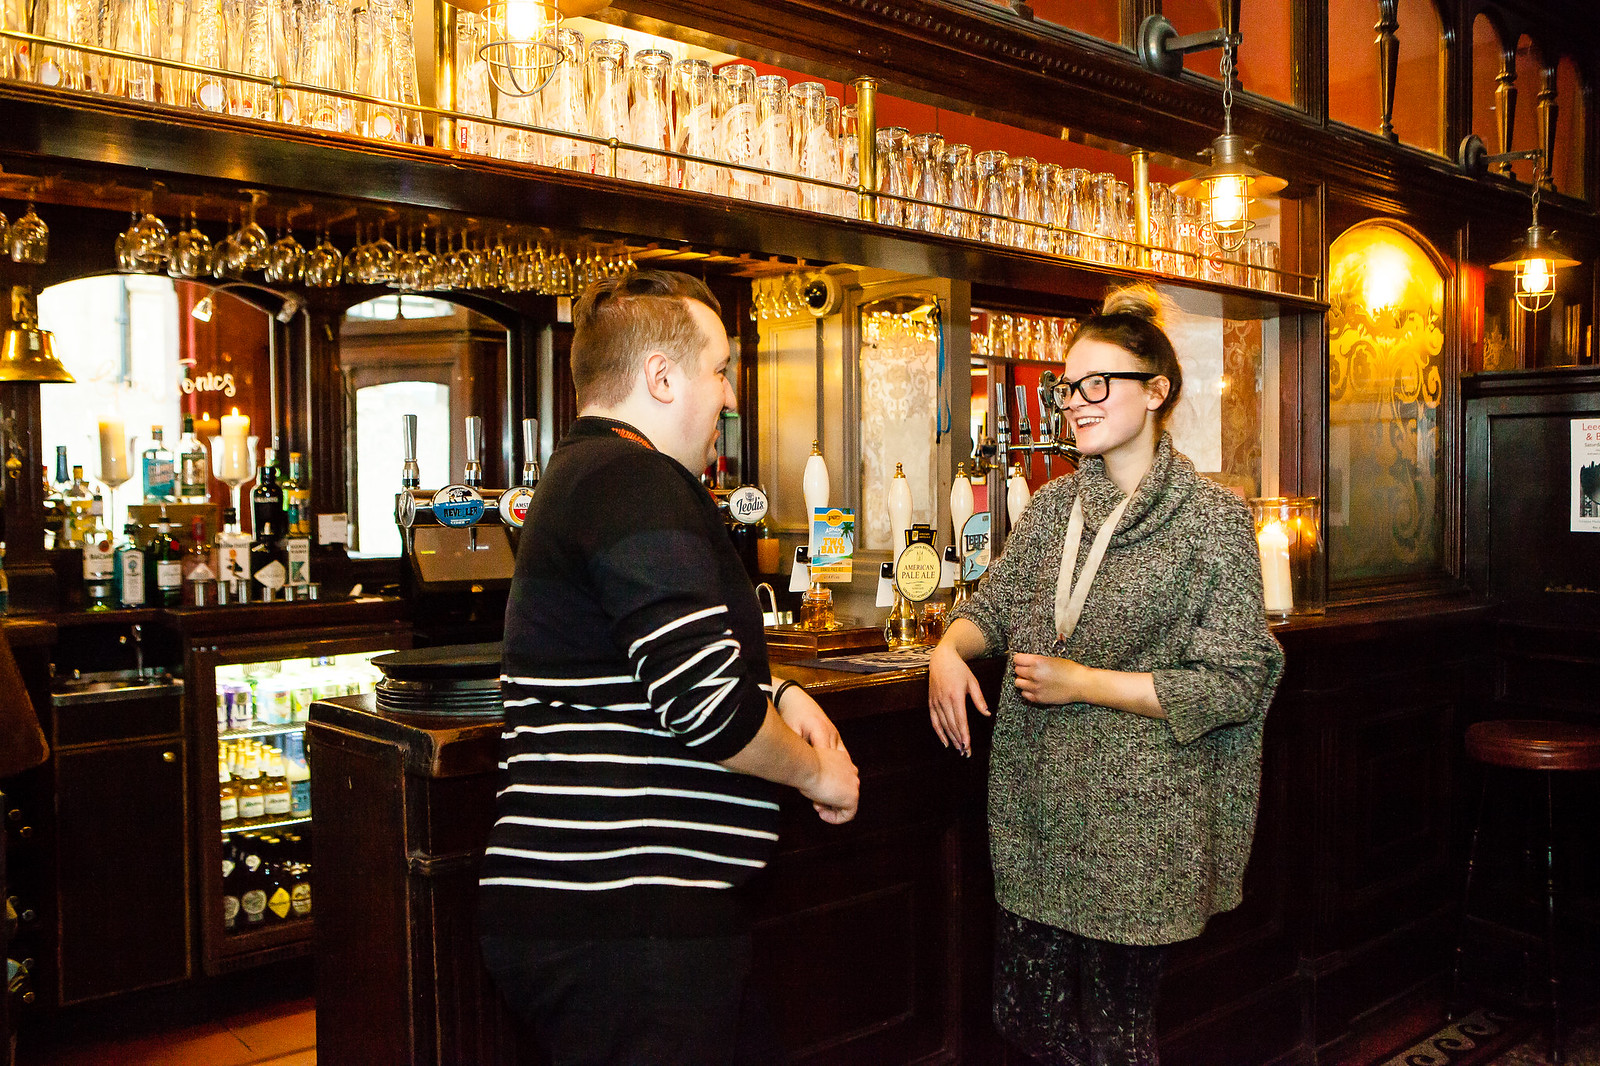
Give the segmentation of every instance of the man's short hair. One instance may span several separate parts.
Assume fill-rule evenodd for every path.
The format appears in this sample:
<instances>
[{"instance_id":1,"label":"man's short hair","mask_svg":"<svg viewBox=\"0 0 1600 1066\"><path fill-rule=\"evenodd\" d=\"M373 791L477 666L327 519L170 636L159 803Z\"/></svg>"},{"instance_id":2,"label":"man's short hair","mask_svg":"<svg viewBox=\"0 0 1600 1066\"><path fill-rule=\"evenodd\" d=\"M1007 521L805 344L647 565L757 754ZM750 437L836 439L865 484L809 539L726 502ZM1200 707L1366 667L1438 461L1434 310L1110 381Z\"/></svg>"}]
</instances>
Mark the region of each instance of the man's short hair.
<instances>
[{"instance_id":1,"label":"man's short hair","mask_svg":"<svg viewBox=\"0 0 1600 1066\"><path fill-rule=\"evenodd\" d=\"M607 406L620 403L630 395L645 357L655 350L692 369L708 339L691 311L690 301L702 303L721 318L720 304L702 280L680 272L642 270L596 281L581 295L573 309L574 334L569 358L579 408L592 403Z\"/></svg>"}]
</instances>

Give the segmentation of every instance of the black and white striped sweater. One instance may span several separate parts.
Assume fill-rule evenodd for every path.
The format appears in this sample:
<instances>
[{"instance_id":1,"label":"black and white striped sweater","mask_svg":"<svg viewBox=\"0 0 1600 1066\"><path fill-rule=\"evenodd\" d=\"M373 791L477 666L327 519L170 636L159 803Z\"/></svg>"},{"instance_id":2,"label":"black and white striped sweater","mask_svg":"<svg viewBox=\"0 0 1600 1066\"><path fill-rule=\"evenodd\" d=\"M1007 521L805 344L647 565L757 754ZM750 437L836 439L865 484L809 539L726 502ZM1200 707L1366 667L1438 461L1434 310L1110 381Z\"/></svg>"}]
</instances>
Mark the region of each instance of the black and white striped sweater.
<instances>
[{"instance_id":1,"label":"black and white striped sweater","mask_svg":"<svg viewBox=\"0 0 1600 1066\"><path fill-rule=\"evenodd\" d=\"M654 449L631 427L607 419L581 418L551 457L524 526L506 618L502 684L507 716L501 755L505 777L480 881L481 931L502 936L562 937L720 934L743 926L741 886L764 865L777 839L778 787L717 765L751 741L764 719L771 684L759 606L711 496L681 464Z\"/></svg>"}]
</instances>

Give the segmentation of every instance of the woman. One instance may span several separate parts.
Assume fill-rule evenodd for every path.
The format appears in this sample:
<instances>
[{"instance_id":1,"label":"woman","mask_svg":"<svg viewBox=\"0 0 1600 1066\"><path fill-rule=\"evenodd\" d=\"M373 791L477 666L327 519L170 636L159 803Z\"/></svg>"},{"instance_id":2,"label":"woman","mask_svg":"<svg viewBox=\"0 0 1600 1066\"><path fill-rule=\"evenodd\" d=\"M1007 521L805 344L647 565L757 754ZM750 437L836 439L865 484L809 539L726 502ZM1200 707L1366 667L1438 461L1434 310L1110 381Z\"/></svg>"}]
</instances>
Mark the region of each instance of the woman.
<instances>
[{"instance_id":1,"label":"woman","mask_svg":"<svg viewBox=\"0 0 1600 1066\"><path fill-rule=\"evenodd\" d=\"M1262 722L1282 668L1282 652L1266 626L1259 556L1248 511L1236 495L1197 474L1163 429L1182 389L1182 370L1160 322L1158 295L1146 285L1114 292L1074 336L1058 392L1085 458L1078 473L1048 483L1032 500L986 580L955 616L930 663L930 715L940 741L970 755L966 701L989 713L967 660L1004 651L1010 655L995 727L989 779L991 850L997 900L995 1022L1001 1034L1041 1062L1074 1066L1157 1063L1152 1016L1168 945L1199 935L1209 915L1237 906L1258 803Z\"/></svg>"}]
</instances>

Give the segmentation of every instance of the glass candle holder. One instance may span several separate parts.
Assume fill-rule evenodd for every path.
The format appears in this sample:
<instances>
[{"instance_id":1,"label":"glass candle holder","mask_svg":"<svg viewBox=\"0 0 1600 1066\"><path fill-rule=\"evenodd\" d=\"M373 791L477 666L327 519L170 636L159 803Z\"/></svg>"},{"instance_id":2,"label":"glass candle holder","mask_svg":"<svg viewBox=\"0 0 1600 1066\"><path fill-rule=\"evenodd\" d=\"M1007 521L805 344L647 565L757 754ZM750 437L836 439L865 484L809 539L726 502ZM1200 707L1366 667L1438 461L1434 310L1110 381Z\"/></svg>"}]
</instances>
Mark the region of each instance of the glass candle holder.
<instances>
[{"instance_id":1,"label":"glass candle holder","mask_svg":"<svg viewBox=\"0 0 1600 1066\"><path fill-rule=\"evenodd\" d=\"M1269 617L1280 619L1295 615L1316 615L1326 612L1325 545L1321 533L1321 506L1317 497L1269 497L1250 500L1258 549L1261 555L1265 609Z\"/></svg>"}]
</instances>

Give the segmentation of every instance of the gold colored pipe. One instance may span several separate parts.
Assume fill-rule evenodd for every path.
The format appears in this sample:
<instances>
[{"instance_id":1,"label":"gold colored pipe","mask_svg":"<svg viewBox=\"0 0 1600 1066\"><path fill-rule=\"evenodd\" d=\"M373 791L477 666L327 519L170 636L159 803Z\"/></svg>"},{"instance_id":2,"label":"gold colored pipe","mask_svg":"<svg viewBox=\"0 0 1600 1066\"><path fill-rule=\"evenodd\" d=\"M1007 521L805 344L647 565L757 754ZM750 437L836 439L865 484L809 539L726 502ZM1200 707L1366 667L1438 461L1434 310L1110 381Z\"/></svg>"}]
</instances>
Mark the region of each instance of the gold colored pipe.
<instances>
[{"instance_id":1,"label":"gold colored pipe","mask_svg":"<svg viewBox=\"0 0 1600 1066\"><path fill-rule=\"evenodd\" d=\"M1149 156L1147 150L1139 149L1132 153L1134 172L1135 241L1138 246L1138 260L1141 267L1148 268L1151 264L1150 242L1151 220L1151 202L1149 176Z\"/></svg>"},{"instance_id":2,"label":"gold colored pipe","mask_svg":"<svg viewBox=\"0 0 1600 1066\"><path fill-rule=\"evenodd\" d=\"M442 111L455 111L455 60L454 8L444 0L434 0L433 11L434 51L435 69L434 84L435 106ZM434 147L452 150L456 148L455 120L437 114L435 121Z\"/></svg>"},{"instance_id":3,"label":"gold colored pipe","mask_svg":"<svg viewBox=\"0 0 1600 1066\"><path fill-rule=\"evenodd\" d=\"M858 214L863 221L877 222L876 193L878 187L876 159L876 102L877 80L870 77L859 77L853 81L856 93L858 157Z\"/></svg>"}]
</instances>

